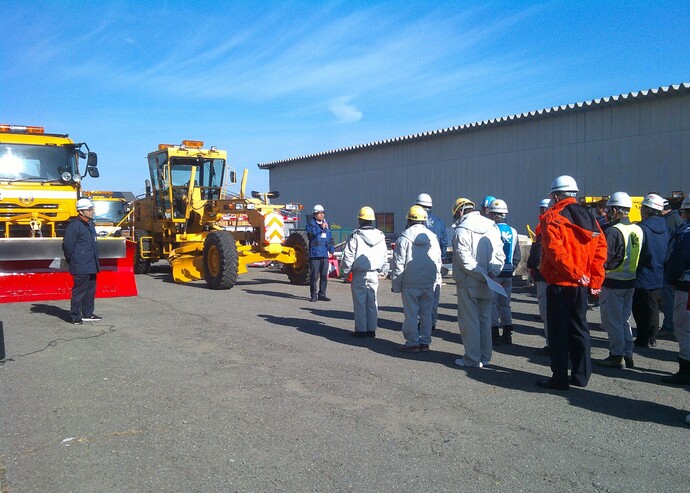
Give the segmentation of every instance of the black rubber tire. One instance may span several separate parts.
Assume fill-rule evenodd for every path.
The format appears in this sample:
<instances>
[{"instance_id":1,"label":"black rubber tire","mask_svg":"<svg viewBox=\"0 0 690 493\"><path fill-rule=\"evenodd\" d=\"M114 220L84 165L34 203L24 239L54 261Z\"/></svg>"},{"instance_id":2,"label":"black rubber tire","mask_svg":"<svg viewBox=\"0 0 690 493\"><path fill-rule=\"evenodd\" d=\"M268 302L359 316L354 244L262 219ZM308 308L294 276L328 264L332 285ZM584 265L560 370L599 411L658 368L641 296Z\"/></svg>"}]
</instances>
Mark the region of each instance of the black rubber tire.
<instances>
[{"instance_id":1,"label":"black rubber tire","mask_svg":"<svg viewBox=\"0 0 690 493\"><path fill-rule=\"evenodd\" d=\"M291 247L295 250L297 261L293 264L284 264L284 270L288 277L291 284L302 285L308 285L310 281L309 245L308 237L306 231L295 231L286 239L285 246Z\"/></svg>"},{"instance_id":2,"label":"black rubber tire","mask_svg":"<svg viewBox=\"0 0 690 493\"><path fill-rule=\"evenodd\" d=\"M222 231L213 231L207 236L204 245L203 257L204 275L208 286L212 289L230 289L235 285L237 280L239 267L239 260L237 248L235 240L233 236L230 232Z\"/></svg>"},{"instance_id":3,"label":"black rubber tire","mask_svg":"<svg viewBox=\"0 0 690 493\"><path fill-rule=\"evenodd\" d=\"M135 274L145 274L149 272L151 264L151 259L147 259L141 258L140 250L140 246L139 242L140 238L150 236L146 230L136 230L134 234L134 239L136 243L135 253L134 260L134 270Z\"/></svg>"}]
</instances>

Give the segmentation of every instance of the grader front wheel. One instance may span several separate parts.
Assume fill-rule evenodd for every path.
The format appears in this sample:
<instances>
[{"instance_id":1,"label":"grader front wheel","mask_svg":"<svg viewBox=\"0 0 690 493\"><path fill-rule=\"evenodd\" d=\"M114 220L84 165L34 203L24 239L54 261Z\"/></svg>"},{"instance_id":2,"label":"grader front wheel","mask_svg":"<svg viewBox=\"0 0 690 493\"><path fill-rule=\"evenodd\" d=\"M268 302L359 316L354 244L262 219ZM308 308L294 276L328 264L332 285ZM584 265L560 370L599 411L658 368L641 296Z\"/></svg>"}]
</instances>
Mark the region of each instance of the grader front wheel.
<instances>
[{"instance_id":1,"label":"grader front wheel","mask_svg":"<svg viewBox=\"0 0 690 493\"><path fill-rule=\"evenodd\" d=\"M222 231L216 231L210 233L207 237L204 244L203 259L204 272L207 285L212 289L229 289L233 287L237 281L239 265L239 260L238 253L234 237L230 233Z\"/></svg>"},{"instance_id":2,"label":"grader front wheel","mask_svg":"<svg viewBox=\"0 0 690 493\"><path fill-rule=\"evenodd\" d=\"M306 231L295 231L286 239L285 246L292 247L295 251L297 259L294 264L285 264L284 269L289 279L290 283L298 285L304 285L309 284L310 275L309 252L309 243Z\"/></svg>"}]
</instances>

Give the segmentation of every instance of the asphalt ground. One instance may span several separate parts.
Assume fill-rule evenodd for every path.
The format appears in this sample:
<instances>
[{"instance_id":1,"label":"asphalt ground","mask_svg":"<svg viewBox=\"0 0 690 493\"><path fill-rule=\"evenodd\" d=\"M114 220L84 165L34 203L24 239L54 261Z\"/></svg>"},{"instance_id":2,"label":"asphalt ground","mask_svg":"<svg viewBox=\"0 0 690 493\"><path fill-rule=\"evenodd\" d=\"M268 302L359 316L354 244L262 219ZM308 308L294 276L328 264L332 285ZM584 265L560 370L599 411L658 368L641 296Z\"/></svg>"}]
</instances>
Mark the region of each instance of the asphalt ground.
<instances>
[{"instance_id":1,"label":"asphalt ground","mask_svg":"<svg viewBox=\"0 0 690 493\"><path fill-rule=\"evenodd\" d=\"M429 353L403 354L394 349L402 341L400 296L390 292L390 280L380 282L380 326L376 340L351 338L353 326L349 285L332 280L327 291L334 301L309 303L307 287L290 285L284 274L272 269L251 269L231 291L211 291L201 282L173 285L168 267L158 263L151 274L138 277L139 297L99 299L95 308L104 321L76 326L67 323L69 301L0 304L0 318L4 323L7 359L0 367L0 490L4 493L32 492L267 491L526 491L687 492L690 478L687 465L690 430L684 419L690 408L688 388L661 386L659 377L677 371L677 342L662 340L657 348L638 351L634 370L596 369L588 388L544 392L534 381L550 374L548 357L533 354L544 343L534 295L528 287L517 288L513 297L514 345L497 347L489 369L460 369L453 362L463 350L456 322L455 286L449 277L443 290L439 322ZM595 360L607 357L607 337L600 329L598 311L589 311Z\"/></svg>"}]
</instances>

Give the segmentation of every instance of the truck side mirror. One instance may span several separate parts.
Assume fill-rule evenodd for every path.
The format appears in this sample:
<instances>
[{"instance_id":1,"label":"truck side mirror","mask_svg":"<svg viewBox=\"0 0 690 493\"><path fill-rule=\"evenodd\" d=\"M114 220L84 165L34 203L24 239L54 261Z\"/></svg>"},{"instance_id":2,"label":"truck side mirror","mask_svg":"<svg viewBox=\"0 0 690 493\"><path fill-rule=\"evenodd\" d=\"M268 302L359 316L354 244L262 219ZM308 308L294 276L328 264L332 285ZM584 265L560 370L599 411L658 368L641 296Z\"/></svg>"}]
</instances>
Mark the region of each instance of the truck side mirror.
<instances>
[{"instance_id":1,"label":"truck side mirror","mask_svg":"<svg viewBox=\"0 0 690 493\"><path fill-rule=\"evenodd\" d=\"M150 196L152 191L151 187L151 183L147 178L145 181L145 186L146 196Z\"/></svg>"},{"instance_id":2,"label":"truck side mirror","mask_svg":"<svg viewBox=\"0 0 690 493\"><path fill-rule=\"evenodd\" d=\"M237 183L237 175L235 170L231 170L229 174L230 182L234 184L235 183Z\"/></svg>"},{"instance_id":3,"label":"truck side mirror","mask_svg":"<svg viewBox=\"0 0 690 493\"><path fill-rule=\"evenodd\" d=\"M96 167L98 163L97 158L97 154L94 152L88 152L87 167ZM94 175L89 175L92 176Z\"/></svg>"},{"instance_id":4,"label":"truck side mirror","mask_svg":"<svg viewBox=\"0 0 690 493\"><path fill-rule=\"evenodd\" d=\"M90 165L87 169L89 176L93 178L98 178L99 176L99 170L95 167L91 166Z\"/></svg>"}]
</instances>

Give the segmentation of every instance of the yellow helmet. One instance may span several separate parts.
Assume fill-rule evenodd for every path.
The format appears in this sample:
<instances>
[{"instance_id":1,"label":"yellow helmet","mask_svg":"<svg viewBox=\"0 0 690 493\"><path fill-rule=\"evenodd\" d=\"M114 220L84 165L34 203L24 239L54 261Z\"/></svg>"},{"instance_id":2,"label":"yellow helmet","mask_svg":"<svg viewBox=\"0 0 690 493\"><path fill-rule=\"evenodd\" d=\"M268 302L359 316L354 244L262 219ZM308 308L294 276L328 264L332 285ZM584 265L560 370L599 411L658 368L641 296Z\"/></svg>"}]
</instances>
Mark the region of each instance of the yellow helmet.
<instances>
[{"instance_id":1,"label":"yellow helmet","mask_svg":"<svg viewBox=\"0 0 690 493\"><path fill-rule=\"evenodd\" d=\"M407 219L413 221L418 222L422 222L427 220L427 214L426 210L422 207L418 205L413 205L409 210L407 215Z\"/></svg>"},{"instance_id":2,"label":"yellow helmet","mask_svg":"<svg viewBox=\"0 0 690 493\"><path fill-rule=\"evenodd\" d=\"M365 206L360 209L358 216L358 219L363 220L370 221L374 221L375 219L375 215L374 211L371 207Z\"/></svg>"},{"instance_id":3,"label":"yellow helmet","mask_svg":"<svg viewBox=\"0 0 690 493\"><path fill-rule=\"evenodd\" d=\"M452 215L455 216L460 209L461 212L468 208L474 208L475 204L469 199L460 197L456 200L452 208Z\"/></svg>"}]
</instances>

